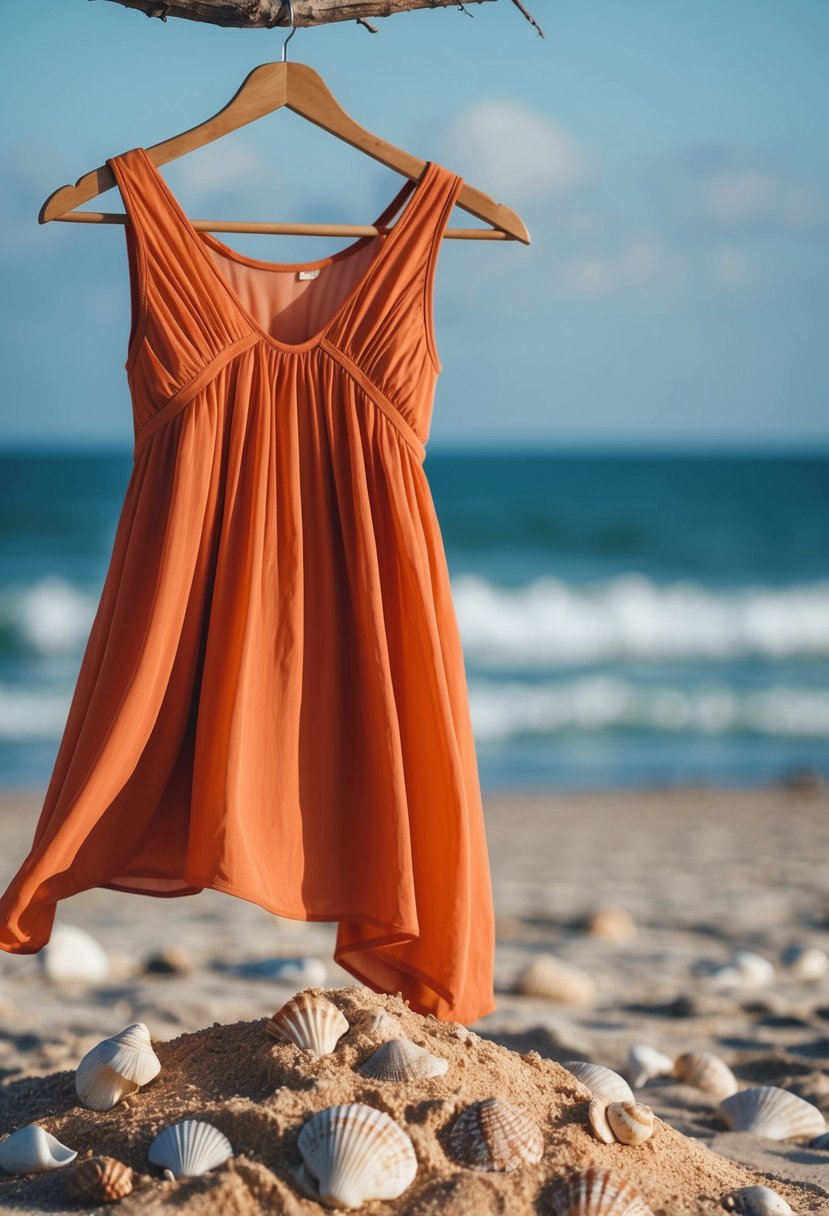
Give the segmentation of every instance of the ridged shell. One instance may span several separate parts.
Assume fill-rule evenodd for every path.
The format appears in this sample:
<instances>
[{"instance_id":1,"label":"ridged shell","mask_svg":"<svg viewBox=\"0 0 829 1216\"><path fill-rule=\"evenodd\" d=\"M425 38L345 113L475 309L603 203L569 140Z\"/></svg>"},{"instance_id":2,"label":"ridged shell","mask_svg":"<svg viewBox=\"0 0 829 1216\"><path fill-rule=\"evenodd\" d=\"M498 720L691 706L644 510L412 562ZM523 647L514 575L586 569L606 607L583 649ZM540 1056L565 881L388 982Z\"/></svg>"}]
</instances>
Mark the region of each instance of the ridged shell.
<instances>
[{"instance_id":1,"label":"ridged shell","mask_svg":"<svg viewBox=\"0 0 829 1216\"><path fill-rule=\"evenodd\" d=\"M517 983L518 989L523 995L539 997L558 1003L580 1005L590 1004L597 998L596 986L591 976L582 968L551 955L538 955L520 974Z\"/></svg>"},{"instance_id":2,"label":"ridged shell","mask_svg":"<svg viewBox=\"0 0 829 1216\"><path fill-rule=\"evenodd\" d=\"M304 1195L328 1206L354 1209L371 1200L394 1200L409 1187L417 1172L417 1161L411 1141L401 1127L387 1114L367 1105L356 1103L327 1108L314 1116L302 1127L297 1142L304 1164L294 1177L297 1187Z\"/></svg>"},{"instance_id":3,"label":"ridged shell","mask_svg":"<svg viewBox=\"0 0 829 1216\"><path fill-rule=\"evenodd\" d=\"M185 1120L161 1130L149 1147L148 1157L151 1163L170 1171L175 1178L198 1176L218 1166L233 1155L233 1149L227 1137L211 1124L197 1120Z\"/></svg>"},{"instance_id":4,"label":"ridged shell","mask_svg":"<svg viewBox=\"0 0 829 1216\"><path fill-rule=\"evenodd\" d=\"M710 1095L720 1102L738 1092L739 1086L737 1079L722 1059L713 1053L705 1052L687 1052L678 1056L674 1062L672 1071L674 1076L686 1083Z\"/></svg>"},{"instance_id":5,"label":"ridged shell","mask_svg":"<svg viewBox=\"0 0 829 1216\"><path fill-rule=\"evenodd\" d=\"M302 991L292 998L275 1013L266 1026L268 1033L279 1040L293 1043L314 1057L319 1057L333 1051L338 1041L349 1030L349 1023L340 1010L324 997Z\"/></svg>"},{"instance_id":6,"label":"ridged shell","mask_svg":"<svg viewBox=\"0 0 829 1216\"><path fill-rule=\"evenodd\" d=\"M643 1104L625 1101L609 1103L606 1113L607 1121L617 1141L627 1145L637 1145L643 1143L654 1133L654 1116L652 1108Z\"/></svg>"},{"instance_id":7,"label":"ridged shell","mask_svg":"<svg viewBox=\"0 0 829 1216\"><path fill-rule=\"evenodd\" d=\"M604 1097L611 1101L634 1101L634 1095L628 1083L617 1073L610 1069L583 1061L567 1061L562 1066L569 1071L585 1086L590 1090L592 1095Z\"/></svg>"},{"instance_id":8,"label":"ridged shell","mask_svg":"<svg viewBox=\"0 0 829 1216\"><path fill-rule=\"evenodd\" d=\"M758 1185L739 1188L723 1198L722 1205L726 1210L738 1213L742 1216L792 1216L792 1209L784 1199L767 1187Z\"/></svg>"},{"instance_id":9,"label":"ridged shell","mask_svg":"<svg viewBox=\"0 0 829 1216\"><path fill-rule=\"evenodd\" d=\"M125 1096L153 1079L160 1072L161 1064L152 1047L148 1028L141 1022L127 1027L116 1035L97 1044L81 1060L75 1073L75 1087L79 1098L87 1108L98 1111L110 1110Z\"/></svg>"},{"instance_id":10,"label":"ridged shell","mask_svg":"<svg viewBox=\"0 0 829 1216\"><path fill-rule=\"evenodd\" d=\"M637 934L637 926L631 914L625 909L617 905L604 905L593 910L587 917L585 923L585 931L590 935L616 942L625 942L633 940Z\"/></svg>"},{"instance_id":11,"label":"ridged shell","mask_svg":"<svg viewBox=\"0 0 829 1216\"><path fill-rule=\"evenodd\" d=\"M585 1170L576 1172L566 1179L553 1197L553 1206L556 1216L653 1216L653 1212L639 1192L615 1170L598 1167L591 1167Z\"/></svg>"},{"instance_id":12,"label":"ridged shell","mask_svg":"<svg viewBox=\"0 0 829 1216\"><path fill-rule=\"evenodd\" d=\"M114 1158L104 1156L88 1158L77 1165L69 1175L67 1182L67 1190L70 1197L78 1201L89 1201L93 1203L114 1202L130 1194L133 1189L133 1172L131 1168Z\"/></svg>"},{"instance_id":13,"label":"ridged shell","mask_svg":"<svg viewBox=\"0 0 829 1216\"><path fill-rule=\"evenodd\" d=\"M386 1042L365 1061L360 1070L367 1077L398 1082L444 1075L448 1069L448 1061L432 1054L405 1038L396 1038Z\"/></svg>"},{"instance_id":14,"label":"ridged shell","mask_svg":"<svg viewBox=\"0 0 829 1216\"><path fill-rule=\"evenodd\" d=\"M627 1071L631 1086L635 1089L642 1087L651 1079L659 1077L671 1076L673 1068L673 1061L666 1055L644 1044L635 1044L630 1047L627 1054Z\"/></svg>"},{"instance_id":15,"label":"ridged shell","mask_svg":"<svg viewBox=\"0 0 829 1216\"><path fill-rule=\"evenodd\" d=\"M815 1137L826 1130L826 1123L822 1114L816 1107L790 1092L776 1087L762 1086L743 1090L724 1100L718 1109L731 1130L746 1132L771 1139L783 1140Z\"/></svg>"},{"instance_id":16,"label":"ridged shell","mask_svg":"<svg viewBox=\"0 0 829 1216\"><path fill-rule=\"evenodd\" d=\"M499 1098L490 1098L473 1104L464 1109L454 1122L449 1133L449 1146L454 1158L470 1170L511 1172L523 1164L534 1164L541 1160L543 1153L543 1134L533 1119L524 1111Z\"/></svg>"},{"instance_id":17,"label":"ridged shell","mask_svg":"<svg viewBox=\"0 0 829 1216\"><path fill-rule=\"evenodd\" d=\"M607 1119L607 1108L609 1104L609 1100L601 1096L593 1096L590 1101L588 1107L588 1121L593 1132L599 1141L606 1144L616 1143L616 1137Z\"/></svg>"},{"instance_id":18,"label":"ridged shell","mask_svg":"<svg viewBox=\"0 0 829 1216\"><path fill-rule=\"evenodd\" d=\"M29 1125L15 1131L0 1143L0 1168L10 1174L25 1174L44 1173L70 1164L77 1156L77 1152L66 1147L39 1125Z\"/></svg>"}]
</instances>

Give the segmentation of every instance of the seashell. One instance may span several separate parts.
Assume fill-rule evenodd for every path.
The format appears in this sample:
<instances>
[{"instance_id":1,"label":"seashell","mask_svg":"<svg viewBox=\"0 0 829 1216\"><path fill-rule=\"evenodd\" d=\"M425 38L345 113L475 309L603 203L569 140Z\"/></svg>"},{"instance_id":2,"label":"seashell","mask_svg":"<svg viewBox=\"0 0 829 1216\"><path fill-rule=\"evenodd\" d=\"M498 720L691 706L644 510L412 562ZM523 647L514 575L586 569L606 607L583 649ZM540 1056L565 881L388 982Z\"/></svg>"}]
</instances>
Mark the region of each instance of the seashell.
<instances>
[{"instance_id":1,"label":"seashell","mask_svg":"<svg viewBox=\"0 0 829 1216\"><path fill-rule=\"evenodd\" d=\"M432 1054L405 1038L396 1038L386 1042L365 1061L360 1070L364 1076L382 1080L402 1081L441 1076L448 1071L448 1060Z\"/></svg>"},{"instance_id":2,"label":"seashell","mask_svg":"<svg viewBox=\"0 0 829 1216\"><path fill-rule=\"evenodd\" d=\"M610 1069L583 1061L567 1061L562 1066L569 1071L596 1096L604 1097L609 1101L634 1101L634 1095L627 1082L617 1073Z\"/></svg>"},{"instance_id":3,"label":"seashell","mask_svg":"<svg viewBox=\"0 0 829 1216\"><path fill-rule=\"evenodd\" d=\"M609 1144L616 1142L616 1137L607 1119L607 1108L610 1102L606 1098L599 1096L593 1096L590 1101L588 1107L588 1121L593 1132L602 1143Z\"/></svg>"},{"instance_id":4,"label":"seashell","mask_svg":"<svg viewBox=\"0 0 829 1216\"><path fill-rule=\"evenodd\" d=\"M371 1200L389 1200L397 1198L413 1182L417 1169L417 1160L411 1141L403 1129L388 1114L367 1105L357 1103L330 1107L313 1116L301 1129L297 1142L304 1164L294 1176L296 1187L304 1195L328 1206L354 1209Z\"/></svg>"},{"instance_id":5,"label":"seashell","mask_svg":"<svg viewBox=\"0 0 829 1216\"><path fill-rule=\"evenodd\" d=\"M643 1143L654 1133L654 1116L652 1108L643 1104L625 1101L609 1103L606 1110L606 1119L617 1141L627 1145L637 1145Z\"/></svg>"},{"instance_id":6,"label":"seashell","mask_svg":"<svg viewBox=\"0 0 829 1216\"><path fill-rule=\"evenodd\" d=\"M540 997L551 1001L565 1004L584 1005L592 1003L596 998L597 993L596 986L591 976L581 968L552 955L540 954L520 973L517 983L518 991L524 995Z\"/></svg>"},{"instance_id":7,"label":"seashell","mask_svg":"<svg viewBox=\"0 0 829 1216\"><path fill-rule=\"evenodd\" d=\"M234 969L237 974L245 978L269 980L302 988L321 987L326 981L326 969L321 960L311 957L278 957L260 959L238 964Z\"/></svg>"},{"instance_id":8,"label":"seashell","mask_svg":"<svg viewBox=\"0 0 829 1216\"><path fill-rule=\"evenodd\" d=\"M161 1070L161 1064L152 1047L148 1028L141 1022L127 1027L116 1035L97 1044L81 1060L75 1073L75 1089L82 1103L89 1109L100 1111L110 1110L124 1097L155 1078Z\"/></svg>"},{"instance_id":9,"label":"seashell","mask_svg":"<svg viewBox=\"0 0 829 1216\"><path fill-rule=\"evenodd\" d=\"M143 964L143 970L146 974L167 975L186 975L193 971L193 964L187 952L181 947L174 945L168 945L154 951L145 957Z\"/></svg>"},{"instance_id":10,"label":"seashell","mask_svg":"<svg viewBox=\"0 0 829 1216\"><path fill-rule=\"evenodd\" d=\"M632 941L637 936L637 926L631 914L625 909L617 905L606 905L595 908L585 919L585 931L590 935L618 943Z\"/></svg>"},{"instance_id":11,"label":"seashell","mask_svg":"<svg viewBox=\"0 0 829 1216\"><path fill-rule=\"evenodd\" d=\"M718 1108L721 1115L731 1129L777 1140L797 1139L817 1136L826 1130L826 1122L820 1111L810 1103L786 1090L769 1086L760 1086L743 1090L724 1100Z\"/></svg>"},{"instance_id":12,"label":"seashell","mask_svg":"<svg viewBox=\"0 0 829 1216\"><path fill-rule=\"evenodd\" d=\"M70 1164L77 1156L77 1152L68 1148L62 1144L52 1135L38 1125L29 1125L15 1131L0 1143L0 1168L10 1174L30 1174L47 1172Z\"/></svg>"},{"instance_id":13,"label":"seashell","mask_svg":"<svg viewBox=\"0 0 829 1216\"><path fill-rule=\"evenodd\" d=\"M533 1119L524 1111L499 1098L489 1098L466 1107L453 1123L449 1135L449 1143L452 1155L468 1169L509 1172L524 1164L536 1164L543 1156L543 1134Z\"/></svg>"},{"instance_id":14,"label":"seashell","mask_svg":"<svg viewBox=\"0 0 829 1216\"><path fill-rule=\"evenodd\" d=\"M385 1041L391 1039L403 1037L403 1029L401 1023L384 1009L380 1008L373 1011L362 1028L367 1035L373 1038Z\"/></svg>"},{"instance_id":15,"label":"seashell","mask_svg":"<svg viewBox=\"0 0 829 1216\"><path fill-rule=\"evenodd\" d=\"M672 1071L674 1076L720 1101L738 1092L739 1082L723 1060L715 1054L707 1052L687 1052L678 1056L674 1062Z\"/></svg>"},{"instance_id":16,"label":"seashell","mask_svg":"<svg viewBox=\"0 0 829 1216\"><path fill-rule=\"evenodd\" d=\"M642 1087L651 1079L671 1075L674 1067L673 1061L666 1055L644 1044L635 1044L628 1049L627 1058L627 1070L631 1085L634 1089Z\"/></svg>"},{"instance_id":17,"label":"seashell","mask_svg":"<svg viewBox=\"0 0 829 1216\"><path fill-rule=\"evenodd\" d=\"M553 1196L553 1210L557 1216L653 1216L653 1212L639 1192L615 1170L599 1167L592 1167L570 1174Z\"/></svg>"},{"instance_id":18,"label":"seashell","mask_svg":"<svg viewBox=\"0 0 829 1216\"><path fill-rule=\"evenodd\" d=\"M148 1155L150 1162L170 1171L175 1178L198 1176L220 1165L233 1155L233 1148L226 1136L211 1124L203 1121L188 1119L163 1129L155 1138L149 1148Z\"/></svg>"},{"instance_id":19,"label":"seashell","mask_svg":"<svg viewBox=\"0 0 829 1216\"><path fill-rule=\"evenodd\" d=\"M757 987L766 986L775 980L775 971L773 965L762 956L750 951L739 951L734 954L730 964L714 969L711 978L716 986L723 989L742 986L749 987Z\"/></svg>"},{"instance_id":20,"label":"seashell","mask_svg":"<svg viewBox=\"0 0 829 1216\"><path fill-rule=\"evenodd\" d=\"M78 1164L69 1175L67 1182L67 1190L70 1197L78 1201L88 1201L92 1203L112 1202L128 1196L133 1191L133 1172L130 1167L111 1157L102 1156L88 1158Z\"/></svg>"},{"instance_id":21,"label":"seashell","mask_svg":"<svg viewBox=\"0 0 829 1216\"><path fill-rule=\"evenodd\" d=\"M334 1004L323 997L310 992L300 992L279 1009L267 1023L266 1030L277 1039L293 1043L314 1057L319 1057L333 1051L338 1041L349 1030L349 1023L343 1014Z\"/></svg>"},{"instance_id":22,"label":"seashell","mask_svg":"<svg viewBox=\"0 0 829 1216\"><path fill-rule=\"evenodd\" d=\"M783 951L782 958L783 963L793 975L802 980L813 980L821 978L826 975L829 970L829 956L822 950L816 947L802 947L794 945L788 947Z\"/></svg>"},{"instance_id":23,"label":"seashell","mask_svg":"<svg viewBox=\"0 0 829 1216\"><path fill-rule=\"evenodd\" d=\"M39 960L46 976L51 982L74 982L92 984L105 980L110 976L111 966L107 953L97 940L83 929L69 925L59 925L54 928L49 941L40 953Z\"/></svg>"},{"instance_id":24,"label":"seashell","mask_svg":"<svg viewBox=\"0 0 829 1216\"><path fill-rule=\"evenodd\" d=\"M726 1210L738 1213L742 1216L792 1216L792 1209L786 1201L769 1188L761 1185L755 1185L737 1189L723 1198L722 1205Z\"/></svg>"}]
</instances>

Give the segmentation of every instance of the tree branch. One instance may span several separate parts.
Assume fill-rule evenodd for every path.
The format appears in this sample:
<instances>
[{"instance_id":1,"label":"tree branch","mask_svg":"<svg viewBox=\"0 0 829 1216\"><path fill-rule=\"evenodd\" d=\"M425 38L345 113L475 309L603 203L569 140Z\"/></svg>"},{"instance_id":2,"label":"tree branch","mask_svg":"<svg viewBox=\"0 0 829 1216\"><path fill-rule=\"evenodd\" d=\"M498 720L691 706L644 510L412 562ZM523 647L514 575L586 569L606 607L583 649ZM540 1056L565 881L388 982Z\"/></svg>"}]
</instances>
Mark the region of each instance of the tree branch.
<instances>
[{"instance_id":1,"label":"tree branch","mask_svg":"<svg viewBox=\"0 0 829 1216\"><path fill-rule=\"evenodd\" d=\"M291 25L287 0L109 0L152 16L166 20L168 16L233 28L263 28L286 27ZM459 7L459 0L293 0L293 23L297 28L374 17L385 17L399 12L426 8ZM528 19L535 25L518 0L513 0ZM494 0L464 0L465 3L486 3Z\"/></svg>"}]
</instances>

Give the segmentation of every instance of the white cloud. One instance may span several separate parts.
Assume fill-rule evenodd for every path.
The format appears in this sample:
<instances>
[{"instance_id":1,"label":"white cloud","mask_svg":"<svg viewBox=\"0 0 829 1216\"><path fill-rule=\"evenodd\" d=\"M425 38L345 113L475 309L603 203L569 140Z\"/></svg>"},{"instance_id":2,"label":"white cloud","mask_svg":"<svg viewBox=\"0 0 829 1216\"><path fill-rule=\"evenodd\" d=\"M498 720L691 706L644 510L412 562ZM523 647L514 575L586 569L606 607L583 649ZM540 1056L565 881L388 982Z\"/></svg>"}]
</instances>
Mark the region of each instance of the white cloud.
<instances>
[{"instance_id":1,"label":"white cloud","mask_svg":"<svg viewBox=\"0 0 829 1216\"><path fill-rule=\"evenodd\" d=\"M661 217L676 228L715 231L746 235L774 233L810 233L825 227L829 221L829 200L817 186L802 180L771 160L739 148L697 148L655 160L643 168L641 175L652 196Z\"/></svg>"},{"instance_id":2,"label":"white cloud","mask_svg":"<svg viewBox=\"0 0 829 1216\"><path fill-rule=\"evenodd\" d=\"M472 106L458 115L443 131L440 140L440 160L460 173L473 185L512 205L524 205L569 194L588 186L594 177L593 159L564 128L525 105L511 100L488 100Z\"/></svg>"}]
</instances>

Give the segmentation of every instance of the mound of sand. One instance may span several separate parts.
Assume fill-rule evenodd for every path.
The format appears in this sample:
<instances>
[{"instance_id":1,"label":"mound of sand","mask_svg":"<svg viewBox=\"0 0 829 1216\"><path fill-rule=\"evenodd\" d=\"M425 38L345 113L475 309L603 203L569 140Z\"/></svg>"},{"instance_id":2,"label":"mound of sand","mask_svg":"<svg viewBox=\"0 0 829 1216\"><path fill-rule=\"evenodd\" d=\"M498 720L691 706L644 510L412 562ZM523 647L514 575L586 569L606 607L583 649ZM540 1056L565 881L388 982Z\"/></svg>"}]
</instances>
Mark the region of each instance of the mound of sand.
<instances>
[{"instance_id":1,"label":"mound of sand","mask_svg":"<svg viewBox=\"0 0 829 1216\"><path fill-rule=\"evenodd\" d=\"M137 1189L117 1206L122 1213L175 1211L183 1216L249 1216L258 1212L311 1216L323 1209L296 1193L290 1178L300 1159L296 1144L298 1132L312 1114L331 1105L360 1101L386 1112L403 1126L414 1144L419 1166L413 1185L395 1202L365 1204L364 1212L402 1216L521 1216L551 1211L557 1183L573 1166L612 1165L639 1188L657 1216L715 1216L723 1194L738 1186L770 1181L742 1168L659 1121L652 1137L642 1146L603 1145L594 1138L587 1123L588 1091L563 1067L532 1052L522 1055L481 1039L461 1026L416 1015L398 998L376 995L363 988L351 987L324 992L345 1014L351 1028L332 1053L316 1060L292 1045L279 1043L265 1032L266 1019L214 1027L154 1045L163 1067L158 1078L107 1113L92 1112L78 1105L72 1070L8 1083L0 1113L4 1133L36 1121L82 1157L108 1154L132 1166L139 1174ZM541 1163L508 1173L478 1173L462 1167L447 1154L447 1131L457 1113L472 1102L497 1095L531 1113L543 1130L546 1149ZM146 1158L150 1142L163 1127L187 1117L209 1120L228 1136L236 1155L225 1165L201 1177L167 1183ZM382 1007L399 1020L407 1037L450 1062L445 1076L404 1083L368 1080L357 1070L379 1044L367 1031L371 1015ZM0 1211L78 1212L65 1195L69 1167L49 1174L0 1180ZM820 1211L821 1199L801 1189L773 1183L800 1215Z\"/></svg>"}]
</instances>

